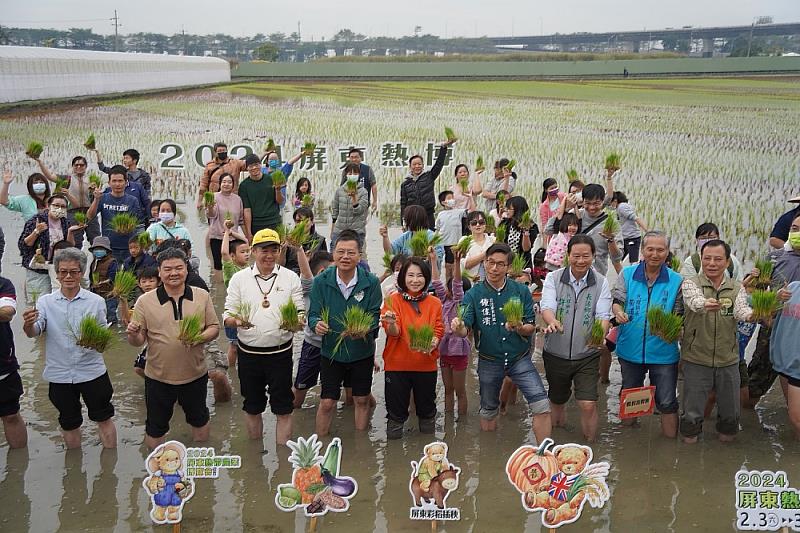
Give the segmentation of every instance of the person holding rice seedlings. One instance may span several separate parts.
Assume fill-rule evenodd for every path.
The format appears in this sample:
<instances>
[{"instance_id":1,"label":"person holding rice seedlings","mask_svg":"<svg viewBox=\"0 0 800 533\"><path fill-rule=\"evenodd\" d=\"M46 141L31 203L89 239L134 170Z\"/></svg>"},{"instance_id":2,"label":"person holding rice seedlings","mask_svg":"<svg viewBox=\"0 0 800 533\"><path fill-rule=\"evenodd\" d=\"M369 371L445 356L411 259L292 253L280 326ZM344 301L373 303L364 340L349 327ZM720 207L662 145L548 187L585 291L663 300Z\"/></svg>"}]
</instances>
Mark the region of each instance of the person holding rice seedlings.
<instances>
[{"instance_id":1,"label":"person holding rice seedlings","mask_svg":"<svg viewBox=\"0 0 800 533\"><path fill-rule=\"evenodd\" d=\"M366 189L358 185L359 175L359 167L353 163L349 163L344 167L347 175L346 181L335 192L331 204L331 247L335 249L335 243L339 233L345 230L351 230L358 234L361 240L365 243L366 227L366 222L369 209L369 201Z\"/></svg>"},{"instance_id":2,"label":"person holding rice seedlings","mask_svg":"<svg viewBox=\"0 0 800 533\"><path fill-rule=\"evenodd\" d=\"M597 407L600 358L599 347L608 331L611 314L612 297L607 279L592 268L596 255L595 240L586 234L577 234L570 240L567 250L569 265L548 274L544 283L540 305L543 319L546 325L543 358L549 388L548 393L550 399L554 426L563 427L566 423L566 404L573 392L581 414L581 427L585 440L594 442L597 433L598 419ZM601 330L599 342L592 338L598 322Z\"/></svg>"},{"instance_id":3,"label":"person holding rice seedlings","mask_svg":"<svg viewBox=\"0 0 800 533\"><path fill-rule=\"evenodd\" d=\"M554 178L548 178L543 181L543 191L541 197L541 203L539 208L539 212L541 227L545 228L550 218L556 215L559 207L566 197L566 193L560 191L558 181ZM543 237L542 247L548 247L550 236L545 234Z\"/></svg>"},{"instance_id":4,"label":"person holding rice seedlings","mask_svg":"<svg viewBox=\"0 0 800 533\"><path fill-rule=\"evenodd\" d=\"M278 185L283 199L279 203L279 209L281 214L285 206L287 195L287 183L295 165L304 155L311 155L311 152L306 153L306 148L315 149L316 145L312 143L306 143L301 151L282 165L280 157L277 151L273 150L268 150L261 159L262 165L262 172L275 183L276 181L273 176L276 171L280 170L283 177L282 184Z\"/></svg>"},{"instance_id":5,"label":"person holding rice seedlings","mask_svg":"<svg viewBox=\"0 0 800 533\"><path fill-rule=\"evenodd\" d=\"M363 152L358 148L354 147L350 147L348 154L348 162L359 166L359 175L358 182L359 186L364 188L367 192L368 201L370 202L370 212L375 214L378 210L378 192L376 179L373 171L371 167L363 162ZM343 167L340 185L344 184L347 179L347 169L345 164L345 169Z\"/></svg>"},{"instance_id":6,"label":"person holding rice seedlings","mask_svg":"<svg viewBox=\"0 0 800 533\"><path fill-rule=\"evenodd\" d=\"M402 437L404 423L408 419L411 394L413 393L415 410L418 418L420 434L433 434L435 430L436 404L436 388L440 339L444 336L444 325L442 321L442 303L438 298L427 293L427 289L432 277L431 268L423 258L411 257L404 264L400 271L398 279L399 291L389 295L381 310L381 323L387 336L383 357L385 374L385 394L387 417L387 439L398 439ZM431 256L430 260L435 264L435 258Z\"/></svg>"},{"instance_id":7,"label":"person holding rice seedlings","mask_svg":"<svg viewBox=\"0 0 800 533\"><path fill-rule=\"evenodd\" d=\"M49 184L43 175L39 173L34 173L29 176L26 183L27 194L21 195L9 196L9 189L11 184L14 180L13 175L10 169L6 168L3 173L2 184L0 187L0 205L4 206L11 211L15 211L21 213L23 221L27 221L38 213L46 209L48 200L51 194Z\"/></svg>"},{"instance_id":8,"label":"person holding rice seedlings","mask_svg":"<svg viewBox=\"0 0 800 533\"><path fill-rule=\"evenodd\" d=\"M509 161L507 158L502 158L494 162L494 173L493 178L488 180L486 184L482 189L480 195L485 201L485 208L486 212L490 212L496 207L497 193L501 191L505 191L507 197L514 191L517 178L516 174L512 170L508 169Z\"/></svg>"},{"instance_id":9,"label":"person holding rice seedlings","mask_svg":"<svg viewBox=\"0 0 800 533\"><path fill-rule=\"evenodd\" d=\"M320 402L316 418L316 433L320 436L328 436L336 404L340 396L342 384L351 385L354 402L355 429L359 431L367 430L369 422L370 400L375 351L375 342L379 326L379 317L382 298L378 279L359 265L362 245L357 233L343 230L334 246L333 254L335 267L326 269L313 280L308 324L317 334L322 336L320 381L321 385Z\"/></svg>"},{"instance_id":10,"label":"person holding rice seedlings","mask_svg":"<svg viewBox=\"0 0 800 533\"><path fill-rule=\"evenodd\" d=\"M468 211L474 210L475 206L474 202L471 198L467 208L459 208L455 207L455 199L452 191L446 190L439 193L438 197L439 203L443 208L437 215L435 225L436 232L442 237L441 245L443 246L445 253L445 279L449 280L452 276L454 260L454 256L452 248L457 245L462 235L462 231L463 221Z\"/></svg>"},{"instance_id":11,"label":"person holding rice seedlings","mask_svg":"<svg viewBox=\"0 0 800 533\"><path fill-rule=\"evenodd\" d=\"M111 170L109 176L109 186L110 190L102 193L96 189L92 189L93 200L87 212L87 216L90 220L99 214L102 219L102 235L110 239L113 256L121 263L128 258L128 243L129 235L135 231L124 233L115 230L116 224L112 223L115 217L122 214L134 217L142 223L147 219L142 205L137 198L126 193L127 180L125 167L116 164Z\"/></svg>"},{"instance_id":12,"label":"person holding rice seedlings","mask_svg":"<svg viewBox=\"0 0 800 533\"><path fill-rule=\"evenodd\" d=\"M244 240L244 237L238 234L233 234L229 228L226 228L222 241L222 260L223 265L222 274L223 282L227 291L232 275L248 266L251 252L249 243ZM225 326L225 333L229 344L227 352L227 360L229 366L235 366L237 359L237 355L238 333L236 328Z\"/></svg>"},{"instance_id":13,"label":"person holding rice seedlings","mask_svg":"<svg viewBox=\"0 0 800 533\"><path fill-rule=\"evenodd\" d=\"M519 256L524 258L524 268L532 268L531 249L539 233L539 229L535 222L531 219L531 213L527 201L521 196L514 196L507 199L505 204L506 208L505 217L501 224L506 228L504 243L508 244L515 256Z\"/></svg>"},{"instance_id":14,"label":"person holding rice seedlings","mask_svg":"<svg viewBox=\"0 0 800 533\"><path fill-rule=\"evenodd\" d=\"M107 336L106 323L106 307L103 298L80 287L81 276L86 267L86 256L75 248L59 250L53 259L61 287L59 291L41 295L35 305L23 313L23 330L29 338L45 335L45 360L43 379L49 382L49 399L59 413L58 420L67 449L81 447L81 426L83 422L81 398L87 409L89 419L98 424L99 437L104 448L115 448L117 441L116 428L113 421L114 407L111 402L113 389L101 352L82 346L90 343L89 332L81 332L80 324L87 319L103 331L92 331L92 337Z\"/></svg>"},{"instance_id":15,"label":"person holding rice seedlings","mask_svg":"<svg viewBox=\"0 0 800 533\"><path fill-rule=\"evenodd\" d=\"M540 376L533 363L531 351L531 339L535 333L533 301L528 288L509 279L507 274L513 255L507 244L495 243L486 252L485 268L487 275L484 281L473 286L464 296L462 317L457 317L451 321L451 331L455 336L464 337L473 332L478 353L478 375L480 387L480 423L482 431L496 431L499 411L499 395L505 375L510 377L523 393L532 414L532 425L536 441L540 442L551 435L550 403ZM504 310L510 311L511 307L515 308L515 316L509 317Z\"/></svg>"},{"instance_id":16,"label":"person holding rice seedlings","mask_svg":"<svg viewBox=\"0 0 800 533\"><path fill-rule=\"evenodd\" d=\"M781 384L787 404L789 419L794 429L796 438L800 441L800 352L798 348L800 344L800 280L793 280L783 290L785 299L782 310L778 314L773 325L770 340L770 359L774 370L780 377ZM794 221L787 241L795 250L800 250L800 227L797 227L800 215Z\"/></svg>"},{"instance_id":17,"label":"person holding rice seedlings","mask_svg":"<svg viewBox=\"0 0 800 533\"><path fill-rule=\"evenodd\" d=\"M491 227L497 228L507 216L506 211L506 200L511 196L509 191L505 190L499 190L495 196L495 201L488 214L492 219L495 224ZM494 233L494 229L490 232Z\"/></svg>"},{"instance_id":18,"label":"person holding rice seedlings","mask_svg":"<svg viewBox=\"0 0 800 533\"><path fill-rule=\"evenodd\" d=\"M327 252L328 248L325 237L318 234L316 230L313 211L308 207L300 207L294 211L293 218L295 225L307 220L308 230L308 240L302 244L302 248L307 258L309 258L318 251L322 250ZM298 255L298 249L292 246L282 247L280 256L278 261L285 266L299 275L300 269Z\"/></svg>"},{"instance_id":19,"label":"person holding rice seedlings","mask_svg":"<svg viewBox=\"0 0 800 533\"><path fill-rule=\"evenodd\" d=\"M730 247L723 241L715 239L705 243L701 249L702 271L695 276L684 279L682 289L685 311L684 331L681 343L681 359L684 383L681 406L680 433L685 443L696 443L702 432L704 411L710 390L715 391L717 406L717 430L719 440L725 442L732 441L739 429L740 401L740 383L739 356L736 339L737 321L752 321L753 311L748 305L746 292L739 282L727 276L725 272L730 260Z\"/></svg>"},{"instance_id":20,"label":"person holding rice seedlings","mask_svg":"<svg viewBox=\"0 0 800 533\"><path fill-rule=\"evenodd\" d=\"M656 335L657 325L651 322L651 309L658 308L667 313L683 315L682 276L667 267L666 260L670 247L670 239L663 231L647 231L642 242L643 262L624 267L612 291L613 302L612 311L619 325L616 350L622 373L622 389L644 386L645 375L649 375L649 382L656 387L655 394L656 406L660 414L662 434L669 439L677 436L678 416L677 384L679 352L677 331L673 339L665 339Z\"/></svg>"},{"instance_id":21,"label":"person holding rice seedlings","mask_svg":"<svg viewBox=\"0 0 800 533\"><path fill-rule=\"evenodd\" d=\"M568 243L573 236L578 233L580 226L580 222L576 214L570 212L563 215L559 222L558 233L551 238L547 245L545 256L545 265L547 270L551 272L560 269L563 265L566 254Z\"/></svg>"},{"instance_id":22,"label":"person holding rice seedlings","mask_svg":"<svg viewBox=\"0 0 800 533\"><path fill-rule=\"evenodd\" d=\"M306 324L303 331L303 342L293 387L294 401L294 408L301 408L308 390L317 384L320 372L322 336L317 334ZM317 251L309 258L298 250L296 254L299 265L301 284L303 293L305 308L310 310L310 297L314 279L317 276L333 263L333 256L323 249Z\"/></svg>"},{"instance_id":23,"label":"person holding rice seedlings","mask_svg":"<svg viewBox=\"0 0 800 533\"><path fill-rule=\"evenodd\" d=\"M405 223L405 230L402 234L392 241L389 240L388 233L388 228L384 225L380 225L379 232L382 238L382 242L384 251L394 254L403 254L410 257L414 255L409 243L415 232L426 229L429 240L434 238L435 234L432 230L428 229L428 215L424 207L417 205L409 205L403 212L403 219ZM445 254L443 246L439 244L434 246L436 253L438 262L441 266Z\"/></svg>"},{"instance_id":24,"label":"person holding rice seedlings","mask_svg":"<svg viewBox=\"0 0 800 533\"><path fill-rule=\"evenodd\" d=\"M248 241L252 241L254 234L263 229L275 229L281 222L280 205L285 201L282 189L286 184L274 184L269 174L262 172L261 162L257 155L252 154L244 158L248 174L247 179L241 183L238 193L242 200L244 223L243 229Z\"/></svg>"},{"instance_id":25,"label":"person holding rice seedlings","mask_svg":"<svg viewBox=\"0 0 800 533\"><path fill-rule=\"evenodd\" d=\"M312 187L310 179L306 177L302 177L297 180L295 192L293 198L292 204L295 209L302 207L307 207L312 208L314 204L314 196L312 192Z\"/></svg>"},{"instance_id":26,"label":"person holding rice seedlings","mask_svg":"<svg viewBox=\"0 0 800 533\"><path fill-rule=\"evenodd\" d=\"M237 230L244 225L243 204L241 197L233 191L234 187L234 177L228 173L224 173L219 177L220 190L213 194L213 203L206 205L206 213L209 223L208 237L212 258L212 267L217 280L221 276L222 268L222 239L226 229Z\"/></svg>"},{"instance_id":27,"label":"person holding rice seedlings","mask_svg":"<svg viewBox=\"0 0 800 533\"><path fill-rule=\"evenodd\" d=\"M641 232L647 232L647 227L640 217L636 214L635 210L628 200L627 196L622 191L614 191L610 206L614 209L621 225L621 235L623 242L623 255L621 261L628 257L631 265L638 263L639 259L639 252L642 240L641 236Z\"/></svg>"},{"instance_id":28,"label":"person holding rice seedlings","mask_svg":"<svg viewBox=\"0 0 800 533\"><path fill-rule=\"evenodd\" d=\"M470 232L471 241L466 253L462 253L462 269L464 273L469 276L472 281L483 281L485 278L485 273L484 262L486 258L486 252L491 245L495 242L494 236L486 234L486 216L484 212L480 211L472 211L467 216L467 222ZM465 239L463 237L459 244Z\"/></svg>"},{"instance_id":29,"label":"person holding rice seedlings","mask_svg":"<svg viewBox=\"0 0 800 533\"><path fill-rule=\"evenodd\" d=\"M118 303L117 298L112 295L113 285L118 268L118 264L112 253L110 245L110 241L107 237L99 236L93 242L89 249L93 257L90 269L90 291L104 298L106 305L106 315L111 326L116 324Z\"/></svg>"},{"instance_id":30,"label":"person holding rice seedlings","mask_svg":"<svg viewBox=\"0 0 800 533\"><path fill-rule=\"evenodd\" d=\"M233 179L233 193L238 193L240 175L246 168L246 160L229 158L227 144L223 142L216 142L213 146L214 157L205 165L203 173L200 179L196 204L197 209L201 209L204 203L203 199L205 191L210 191L215 193L221 190L221 179L224 174L230 175Z\"/></svg>"},{"instance_id":31,"label":"person holding rice seedlings","mask_svg":"<svg viewBox=\"0 0 800 533\"><path fill-rule=\"evenodd\" d=\"M154 257L147 252L149 251L142 247L142 243L141 234L138 234L129 236L128 243L129 256L122 264L122 269L133 272L137 277L143 269L151 267L157 267L157 263Z\"/></svg>"},{"instance_id":32,"label":"person holding rice seedlings","mask_svg":"<svg viewBox=\"0 0 800 533\"><path fill-rule=\"evenodd\" d=\"M156 266L150 266L141 270L137 277L137 286L129 299L120 299L120 303L119 307L121 320L126 328L128 323L135 317L135 302L142 295L153 290L157 289L160 283L158 268L156 262ZM144 371L146 365L147 349L146 344L135 359L133 365L135 373L142 378L145 376ZM134 304L129 307L128 300L131 300Z\"/></svg>"},{"instance_id":33,"label":"person holding rice seedlings","mask_svg":"<svg viewBox=\"0 0 800 533\"><path fill-rule=\"evenodd\" d=\"M12 450L27 447L27 431L25 422L20 413L20 399L24 393L22 381L18 371L20 367L16 355L13 333L10 323L16 313L17 304L15 288L9 279L0 276L0 414L7 443Z\"/></svg>"},{"instance_id":34,"label":"person holding rice seedlings","mask_svg":"<svg viewBox=\"0 0 800 533\"><path fill-rule=\"evenodd\" d=\"M381 291L384 299L391 294L399 290L399 288L397 284L399 272L408 257L407 255L401 253L391 256L389 264L389 268L386 273L386 276L381 283Z\"/></svg>"},{"instance_id":35,"label":"person holding rice seedlings","mask_svg":"<svg viewBox=\"0 0 800 533\"><path fill-rule=\"evenodd\" d=\"M457 140L454 138L441 142L435 163L428 171L424 171L424 158L418 154L412 156L409 160L409 169L400 191L400 203L401 213L404 214L407 206L418 205L424 208L427 218L427 228L433 230L435 226L434 209L436 204L435 191L435 182L444 167L449 147Z\"/></svg>"},{"instance_id":36,"label":"person holding rice seedlings","mask_svg":"<svg viewBox=\"0 0 800 533\"><path fill-rule=\"evenodd\" d=\"M28 297L35 291L41 294L51 293L52 288L47 268L47 261L53 258L52 246L56 243L64 240L74 247L74 233L84 227L78 226L68 226L66 217L67 211L67 198L59 194L48 197L48 210L38 213L26 221L18 241L23 266L26 270L26 279L25 286Z\"/></svg>"},{"instance_id":37,"label":"person holding rice seedlings","mask_svg":"<svg viewBox=\"0 0 800 533\"><path fill-rule=\"evenodd\" d=\"M140 154L136 149L130 148L124 151L122 157L122 165L126 170L126 177L129 184L134 183L143 191L138 197L142 206L146 206L150 203L151 185L152 179L149 173L143 169L138 168L140 158ZM100 171L110 175L113 168L104 165L99 149L95 148L89 150L94 152L97 160L98 167Z\"/></svg>"},{"instance_id":38,"label":"person holding rice seedlings","mask_svg":"<svg viewBox=\"0 0 800 533\"><path fill-rule=\"evenodd\" d=\"M453 208L458 209L463 209L468 213L477 209L475 199L482 191L480 180L484 169L476 170L474 181L470 181L470 175L469 168L464 164L458 164L455 169L455 186L453 189L453 195L454 203Z\"/></svg>"},{"instance_id":39,"label":"person holding rice seedlings","mask_svg":"<svg viewBox=\"0 0 800 533\"><path fill-rule=\"evenodd\" d=\"M192 439L196 442L205 442L209 436L209 410L206 404L207 385L209 376L202 346L217 338L219 331L219 322L208 291L187 285L188 266L186 254L182 250L170 247L160 252L157 257L161 285L156 290L145 293L135 303L135 314L126 329L128 343L135 347L140 347L147 343L147 361L144 369L146 412L144 444L151 450L164 442L176 401L180 404L185 414L186 421L192 428Z\"/></svg>"},{"instance_id":40,"label":"person holding rice seedlings","mask_svg":"<svg viewBox=\"0 0 800 533\"><path fill-rule=\"evenodd\" d=\"M252 245L255 264L236 273L231 277L225 300L224 326L237 328L237 348L238 372L248 434L251 439L263 439L263 414L269 401L271 412L277 417L276 436L278 444L283 445L292 436L292 416L294 397L292 390L292 362L294 332L281 328L282 319L281 310L290 300L298 310L297 318L301 324L305 321L305 307L300 279L295 273L277 263L281 244L279 235L272 229L258 230L253 238ZM242 312L249 307L250 313Z\"/></svg>"}]
</instances>

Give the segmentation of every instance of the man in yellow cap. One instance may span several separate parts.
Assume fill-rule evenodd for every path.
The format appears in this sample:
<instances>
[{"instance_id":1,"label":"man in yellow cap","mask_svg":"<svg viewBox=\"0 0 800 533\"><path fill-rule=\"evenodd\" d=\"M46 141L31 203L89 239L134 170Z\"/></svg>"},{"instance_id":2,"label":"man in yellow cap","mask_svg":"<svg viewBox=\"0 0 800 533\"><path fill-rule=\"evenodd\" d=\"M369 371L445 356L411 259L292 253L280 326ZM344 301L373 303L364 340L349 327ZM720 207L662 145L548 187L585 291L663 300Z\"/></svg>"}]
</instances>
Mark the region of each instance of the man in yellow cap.
<instances>
[{"instance_id":1,"label":"man in yellow cap","mask_svg":"<svg viewBox=\"0 0 800 533\"><path fill-rule=\"evenodd\" d=\"M278 444L285 444L292 434L293 393L292 389L293 349L294 331L282 329L281 308L292 299L299 312L300 324L304 324L305 307L299 275L275 262L280 253L281 243L278 233L271 229L261 229L252 237L252 251L255 258L255 264L238 272L231 277L227 293L223 318L225 326L237 328L238 371L248 434L251 439L261 439L263 435L263 414L268 402L272 413L277 416L276 437ZM250 317L242 316L242 304L251 306Z\"/></svg>"}]
</instances>

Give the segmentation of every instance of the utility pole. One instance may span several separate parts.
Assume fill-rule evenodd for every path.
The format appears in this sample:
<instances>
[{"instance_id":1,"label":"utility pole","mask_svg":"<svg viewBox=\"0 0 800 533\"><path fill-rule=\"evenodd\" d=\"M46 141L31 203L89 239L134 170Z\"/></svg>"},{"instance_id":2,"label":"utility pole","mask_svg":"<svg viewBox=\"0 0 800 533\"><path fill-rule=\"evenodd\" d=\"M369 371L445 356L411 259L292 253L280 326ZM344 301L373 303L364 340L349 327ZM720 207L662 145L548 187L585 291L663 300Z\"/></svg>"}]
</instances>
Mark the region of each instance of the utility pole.
<instances>
[{"instance_id":1,"label":"utility pole","mask_svg":"<svg viewBox=\"0 0 800 533\"><path fill-rule=\"evenodd\" d=\"M114 16L111 20L115 30L114 50L115 52L119 50L118 41L118 29L121 24L119 23L119 19L117 14L117 10L115 8L114 12Z\"/></svg>"},{"instance_id":2,"label":"utility pole","mask_svg":"<svg viewBox=\"0 0 800 533\"><path fill-rule=\"evenodd\" d=\"M181 32L183 40L183 56L187 55L187 44L185 30L183 25L182 24Z\"/></svg>"},{"instance_id":3,"label":"utility pole","mask_svg":"<svg viewBox=\"0 0 800 533\"><path fill-rule=\"evenodd\" d=\"M751 24L751 28L749 36L748 44L747 57L749 58L751 54L751 48L753 36L754 27L756 22L756 18L754 18Z\"/></svg>"},{"instance_id":4,"label":"utility pole","mask_svg":"<svg viewBox=\"0 0 800 533\"><path fill-rule=\"evenodd\" d=\"M297 42L299 43L301 40L301 24L299 20L298 19L297 26Z\"/></svg>"}]
</instances>

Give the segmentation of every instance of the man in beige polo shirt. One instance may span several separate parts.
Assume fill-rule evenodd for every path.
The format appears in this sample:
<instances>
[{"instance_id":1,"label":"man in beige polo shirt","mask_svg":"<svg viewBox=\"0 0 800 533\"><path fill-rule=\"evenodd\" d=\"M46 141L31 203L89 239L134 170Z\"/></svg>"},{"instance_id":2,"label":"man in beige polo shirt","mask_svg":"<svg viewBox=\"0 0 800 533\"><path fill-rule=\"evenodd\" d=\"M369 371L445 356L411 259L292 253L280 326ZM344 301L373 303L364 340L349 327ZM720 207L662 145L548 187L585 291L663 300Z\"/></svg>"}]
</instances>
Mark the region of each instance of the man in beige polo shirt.
<instances>
[{"instance_id":1,"label":"man in beige polo shirt","mask_svg":"<svg viewBox=\"0 0 800 533\"><path fill-rule=\"evenodd\" d=\"M164 442L176 400L184 410L187 423L192 426L193 440L197 442L207 441L209 434L209 412L206 402L206 392L208 377L204 354L203 345L217 338L219 331L219 322L208 292L202 289L186 285L188 269L187 259L182 250L170 248L158 254L159 274L162 284L159 288L142 295L135 304L136 313L127 328L128 343L138 348L147 342L147 364L145 368L146 431L145 444L152 449ZM198 342L188 346L179 341L179 320L194 314L202 316L204 327Z\"/></svg>"}]
</instances>

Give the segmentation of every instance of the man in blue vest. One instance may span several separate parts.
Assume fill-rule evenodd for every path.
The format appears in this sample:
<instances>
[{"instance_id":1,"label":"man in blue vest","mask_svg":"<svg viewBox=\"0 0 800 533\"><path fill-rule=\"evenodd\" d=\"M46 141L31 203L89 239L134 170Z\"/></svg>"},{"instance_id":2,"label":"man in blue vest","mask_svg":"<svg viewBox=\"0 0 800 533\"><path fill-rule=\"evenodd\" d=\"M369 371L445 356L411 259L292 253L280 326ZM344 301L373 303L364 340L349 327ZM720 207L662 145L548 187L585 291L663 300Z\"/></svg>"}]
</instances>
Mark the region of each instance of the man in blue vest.
<instances>
[{"instance_id":1,"label":"man in blue vest","mask_svg":"<svg viewBox=\"0 0 800 533\"><path fill-rule=\"evenodd\" d=\"M650 384L655 386L655 402L661 417L662 434L669 439L677 436L678 406L676 391L678 370L679 352L677 340L669 344L650 332L647 315L649 309L657 306L668 312L684 313L681 288L682 276L666 266L666 261L670 248L670 238L662 231L647 231L643 238L641 248L644 261L624 268L618 278L612 292L613 302L612 309L619 327L616 350L622 373L622 389L643 387L645 374L649 374ZM631 423L636 419L628 419Z\"/></svg>"}]
</instances>

